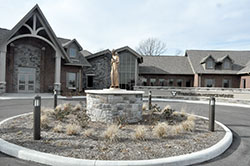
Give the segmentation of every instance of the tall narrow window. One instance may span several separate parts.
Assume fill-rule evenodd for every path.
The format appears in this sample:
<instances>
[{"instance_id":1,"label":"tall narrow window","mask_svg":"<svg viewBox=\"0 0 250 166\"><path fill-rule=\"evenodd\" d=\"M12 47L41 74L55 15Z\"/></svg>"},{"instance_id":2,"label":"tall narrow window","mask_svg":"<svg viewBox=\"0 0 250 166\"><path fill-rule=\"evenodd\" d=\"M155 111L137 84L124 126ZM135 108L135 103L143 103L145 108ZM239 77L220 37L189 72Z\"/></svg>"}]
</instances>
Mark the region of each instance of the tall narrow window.
<instances>
[{"instance_id":1,"label":"tall narrow window","mask_svg":"<svg viewBox=\"0 0 250 166\"><path fill-rule=\"evenodd\" d=\"M165 79L159 79L160 86L165 86Z\"/></svg>"},{"instance_id":2,"label":"tall narrow window","mask_svg":"<svg viewBox=\"0 0 250 166\"><path fill-rule=\"evenodd\" d=\"M246 79L243 79L243 88L246 88Z\"/></svg>"},{"instance_id":3,"label":"tall narrow window","mask_svg":"<svg viewBox=\"0 0 250 166\"><path fill-rule=\"evenodd\" d=\"M93 87L93 80L94 76L90 75L88 75L87 78L87 87Z\"/></svg>"},{"instance_id":4,"label":"tall narrow window","mask_svg":"<svg viewBox=\"0 0 250 166\"><path fill-rule=\"evenodd\" d=\"M77 74L75 73L68 72L67 75L67 87L69 88L73 88L74 90L77 86Z\"/></svg>"},{"instance_id":5,"label":"tall narrow window","mask_svg":"<svg viewBox=\"0 0 250 166\"><path fill-rule=\"evenodd\" d=\"M224 79L223 82L223 87L225 88L229 88L230 86L230 80L228 79Z\"/></svg>"},{"instance_id":6,"label":"tall narrow window","mask_svg":"<svg viewBox=\"0 0 250 166\"><path fill-rule=\"evenodd\" d=\"M214 62L211 58L207 60L206 63L206 68L209 69L213 69L214 67Z\"/></svg>"},{"instance_id":7,"label":"tall narrow window","mask_svg":"<svg viewBox=\"0 0 250 166\"><path fill-rule=\"evenodd\" d=\"M78 51L74 48L70 48L69 51L70 57L72 58L76 58L77 52Z\"/></svg>"},{"instance_id":8,"label":"tall narrow window","mask_svg":"<svg viewBox=\"0 0 250 166\"><path fill-rule=\"evenodd\" d=\"M226 69L231 69L231 63L227 60L225 60L223 64L223 68Z\"/></svg>"},{"instance_id":9,"label":"tall narrow window","mask_svg":"<svg viewBox=\"0 0 250 166\"><path fill-rule=\"evenodd\" d=\"M169 79L168 82L168 86L174 86L174 79Z\"/></svg>"}]
</instances>

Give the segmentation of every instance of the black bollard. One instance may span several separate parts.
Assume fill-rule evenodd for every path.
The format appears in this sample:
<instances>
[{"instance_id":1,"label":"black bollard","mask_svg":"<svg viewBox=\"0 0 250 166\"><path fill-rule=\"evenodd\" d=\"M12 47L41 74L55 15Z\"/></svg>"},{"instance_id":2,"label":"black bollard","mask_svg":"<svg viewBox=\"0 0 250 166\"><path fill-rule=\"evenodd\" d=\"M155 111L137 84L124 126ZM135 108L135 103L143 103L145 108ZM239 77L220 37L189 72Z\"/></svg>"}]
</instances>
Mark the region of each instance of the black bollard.
<instances>
[{"instance_id":1,"label":"black bollard","mask_svg":"<svg viewBox=\"0 0 250 166\"><path fill-rule=\"evenodd\" d=\"M148 109L151 110L152 106L152 100L151 102L152 98L152 94L150 90L149 92L148 97Z\"/></svg>"},{"instance_id":2,"label":"black bollard","mask_svg":"<svg viewBox=\"0 0 250 166\"><path fill-rule=\"evenodd\" d=\"M34 137L33 135L34 140L40 140L40 122L41 106L41 97L37 95L38 96L35 96L33 103L34 107L33 116L34 121L33 123Z\"/></svg>"},{"instance_id":3,"label":"black bollard","mask_svg":"<svg viewBox=\"0 0 250 166\"><path fill-rule=\"evenodd\" d=\"M57 90L54 90L54 108L58 107L57 106Z\"/></svg>"},{"instance_id":4,"label":"black bollard","mask_svg":"<svg viewBox=\"0 0 250 166\"><path fill-rule=\"evenodd\" d=\"M211 97L209 103L209 131L214 132L215 118L215 98L213 97Z\"/></svg>"}]
</instances>

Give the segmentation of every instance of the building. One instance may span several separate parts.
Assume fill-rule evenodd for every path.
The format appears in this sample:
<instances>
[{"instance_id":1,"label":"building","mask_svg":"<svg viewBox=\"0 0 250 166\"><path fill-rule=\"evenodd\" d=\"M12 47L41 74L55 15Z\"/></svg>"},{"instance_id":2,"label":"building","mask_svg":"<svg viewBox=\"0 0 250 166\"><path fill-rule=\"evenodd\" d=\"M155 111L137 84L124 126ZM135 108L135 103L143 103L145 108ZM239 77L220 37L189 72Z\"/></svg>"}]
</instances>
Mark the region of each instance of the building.
<instances>
[{"instance_id":1,"label":"building","mask_svg":"<svg viewBox=\"0 0 250 166\"><path fill-rule=\"evenodd\" d=\"M140 65L140 77L142 81L141 85L152 86L165 86L188 87L211 87L234 88L250 88L250 51L226 51L204 50L187 50L184 56L168 56L144 57L144 63Z\"/></svg>"},{"instance_id":2,"label":"building","mask_svg":"<svg viewBox=\"0 0 250 166\"><path fill-rule=\"evenodd\" d=\"M37 4L10 30L0 28L0 93L44 93L51 92L55 89L65 94L75 92L82 92L86 89L98 89L109 88L110 84L110 71L111 51L108 49L92 54L81 46L76 39L69 39L57 37ZM134 85L151 86L200 87L248 88L250 88L250 51L230 51L196 50L187 50L184 56L142 56L128 46L116 49L120 58L119 73L120 87L124 89L133 89Z\"/></svg>"}]
</instances>

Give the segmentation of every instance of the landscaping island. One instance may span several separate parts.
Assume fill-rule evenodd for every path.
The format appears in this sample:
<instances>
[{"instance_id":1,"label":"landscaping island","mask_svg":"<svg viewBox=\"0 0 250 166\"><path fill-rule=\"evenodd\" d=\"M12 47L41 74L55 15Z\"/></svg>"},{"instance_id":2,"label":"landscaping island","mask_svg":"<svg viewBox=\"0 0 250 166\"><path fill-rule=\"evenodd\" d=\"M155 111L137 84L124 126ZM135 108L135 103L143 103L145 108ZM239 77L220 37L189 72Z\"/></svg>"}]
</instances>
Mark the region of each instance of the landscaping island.
<instances>
[{"instance_id":1,"label":"landscaping island","mask_svg":"<svg viewBox=\"0 0 250 166\"><path fill-rule=\"evenodd\" d=\"M72 157L81 159L102 160L143 160L163 158L188 154L206 149L219 142L224 137L225 132L221 126L215 124L215 132L208 132L208 121L204 119L185 113L185 111L175 111L168 106L163 109L154 106L151 110L143 109L143 119L140 123L130 124L123 119L117 119L116 123L110 124L99 122L92 122L86 112L85 108L81 103L74 106L70 104L59 105L56 109L42 108L41 124L42 128L41 133L41 140L33 140L33 114L28 115L9 120L0 126L0 132L1 138L11 143L39 151L67 157Z\"/></svg>"}]
</instances>

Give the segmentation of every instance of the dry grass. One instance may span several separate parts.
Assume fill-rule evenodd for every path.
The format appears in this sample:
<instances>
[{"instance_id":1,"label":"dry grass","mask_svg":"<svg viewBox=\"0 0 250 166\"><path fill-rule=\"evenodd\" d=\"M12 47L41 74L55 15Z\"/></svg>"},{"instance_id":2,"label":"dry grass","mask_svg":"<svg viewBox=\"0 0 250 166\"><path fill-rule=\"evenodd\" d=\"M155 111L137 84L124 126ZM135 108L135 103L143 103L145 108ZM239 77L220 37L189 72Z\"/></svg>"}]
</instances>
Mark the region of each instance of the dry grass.
<instances>
[{"instance_id":1,"label":"dry grass","mask_svg":"<svg viewBox=\"0 0 250 166\"><path fill-rule=\"evenodd\" d=\"M176 125L171 126L171 127L169 131L170 135L177 135L184 132L184 129L182 125L180 124Z\"/></svg>"},{"instance_id":2,"label":"dry grass","mask_svg":"<svg viewBox=\"0 0 250 166\"><path fill-rule=\"evenodd\" d=\"M79 103L75 105L72 110L74 111L78 111L82 110L82 107L80 103Z\"/></svg>"},{"instance_id":3,"label":"dry grass","mask_svg":"<svg viewBox=\"0 0 250 166\"><path fill-rule=\"evenodd\" d=\"M187 131L194 131L195 129L195 124L194 120L187 120L181 123L183 127L184 130Z\"/></svg>"},{"instance_id":4,"label":"dry grass","mask_svg":"<svg viewBox=\"0 0 250 166\"><path fill-rule=\"evenodd\" d=\"M146 128L143 126L139 126L135 129L134 138L135 138L139 140L145 140Z\"/></svg>"},{"instance_id":5,"label":"dry grass","mask_svg":"<svg viewBox=\"0 0 250 166\"><path fill-rule=\"evenodd\" d=\"M144 103L142 107L142 110L145 111L147 110L147 104Z\"/></svg>"},{"instance_id":6,"label":"dry grass","mask_svg":"<svg viewBox=\"0 0 250 166\"><path fill-rule=\"evenodd\" d=\"M73 124L68 124L66 127L66 134L69 135L76 135L80 133L81 127L79 125Z\"/></svg>"},{"instance_id":7,"label":"dry grass","mask_svg":"<svg viewBox=\"0 0 250 166\"><path fill-rule=\"evenodd\" d=\"M47 128L49 127L49 119L47 115L45 113L43 116L42 114L40 121L41 119L41 123L40 123L42 128L46 129Z\"/></svg>"},{"instance_id":8,"label":"dry grass","mask_svg":"<svg viewBox=\"0 0 250 166\"><path fill-rule=\"evenodd\" d=\"M62 133L63 131L63 126L59 124L57 125L53 128L54 133L55 132L58 133Z\"/></svg>"},{"instance_id":9,"label":"dry grass","mask_svg":"<svg viewBox=\"0 0 250 166\"><path fill-rule=\"evenodd\" d=\"M111 141L116 141L118 136L119 126L114 124L110 125L103 133L104 137L105 138Z\"/></svg>"},{"instance_id":10,"label":"dry grass","mask_svg":"<svg viewBox=\"0 0 250 166\"><path fill-rule=\"evenodd\" d=\"M196 117L195 118L194 114L190 114L189 116L188 114L187 120L190 121L195 121Z\"/></svg>"},{"instance_id":11,"label":"dry grass","mask_svg":"<svg viewBox=\"0 0 250 166\"><path fill-rule=\"evenodd\" d=\"M94 129L88 129L84 131L84 135L87 137L89 137L93 135L94 131Z\"/></svg>"},{"instance_id":12,"label":"dry grass","mask_svg":"<svg viewBox=\"0 0 250 166\"><path fill-rule=\"evenodd\" d=\"M159 123L155 126L153 130L153 134L159 137L160 138L161 138L165 135L166 135L167 130L168 128L168 124L163 122L164 123Z\"/></svg>"},{"instance_id":13,"label":"dry grass","mask_svg":"<svg viewBox=\"0 0 250 166\"><path fill-rule=\"evenodd\" d=\"M41 114L44 115L48 115L46 116L50 117L54 115L54 110L51 108L42 107L41 110Z\"/></svg>"}]
</instances>

